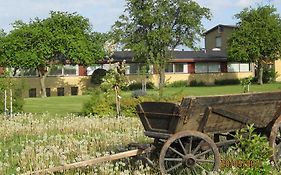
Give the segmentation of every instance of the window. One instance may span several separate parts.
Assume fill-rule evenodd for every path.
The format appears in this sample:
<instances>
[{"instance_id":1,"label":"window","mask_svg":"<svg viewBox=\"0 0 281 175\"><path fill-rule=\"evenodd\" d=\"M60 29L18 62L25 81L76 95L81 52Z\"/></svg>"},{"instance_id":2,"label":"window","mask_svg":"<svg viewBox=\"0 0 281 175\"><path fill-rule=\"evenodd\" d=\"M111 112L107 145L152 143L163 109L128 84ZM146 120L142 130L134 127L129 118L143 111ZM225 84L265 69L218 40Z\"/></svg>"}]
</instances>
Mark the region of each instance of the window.
<instances>
[{"instance_id":1,"label":"window","mask_svg":"<svg viewBox=\"0 0 281 175\"><path fill-rule=\"evenodd\" d=\"M63 75L78 75L78 67L76 66L69 65L65 65L63 68Z\"/></svg>"},{"instance_id":2,"label":"window","mask_svg":"<svg viewBox=\"0 0 281 175\"><path fill-rule=\"evenodd\" d=\"M175 71L173 72L182 73L184 72L184 64L182 63L175 63L174 65Z\"/></svg>"},{"instance_id":3,"label":"window","mask_svg":"<svg viewBox=\"0 0 281 175\"><path fill-rule=\"evenodd\" d=\"M51 93L50 88L46 88L46 96L49 97L51 96Z\"/></svg>"},{"instance_id":4,"label":"window","mask_svg":"<svg viewBox=\"0 0 281 175\"><path fill-rule=\"evenodd\" d=\"M57 87L57 96L64 96L64 88L63 87L59 87L58 89Z\"/></svg>"},{"instance_id":5,"label":"window","mask_svg":"<svg viewBox=\"0 0 281 175\"><path fill-rule=\"evenodd\" d=\"M73 66L71 65L63 65L65 66L58 65L54 65L56 66L52 66L49 74L51 76L63 76L74 75L78 75L78 65Z\"/></svg>"},{"instance_id":6,"label":"window","mask_svg":"<svg viewBox=\"0 0 281 175\"><path fill-rule=\"evenodd\" d=\"M195 73L207 73L208 71L208 64L206 63L196 63L195 66Z\"/></svg>"},{"instance_id":7,"label":"window","mask_svg":"<svg viewBox=\"0 0 281 175\"><path fill-rule=\"evenodd\" d=\"M209 73L216 72L221 72L221 70L220 63L208 63L204 62L206 63L196 63L195 66L195 73L206 73L211 72Z\"/></svg>"},{"instance_id":8,"label":"window","mask_svg":"<svg viewBox=\"0 0 281 175\"><path fill-rule=\"evenodd\" d=\"M30 89L29 90L29 97L36 97L36 88L32 88Z\"/></svg>"},{"instance_id":9,"label":"window","mask_svg":"<svg viewBox=\"0 0 281 175\"><path fill-rule=\"evenodd\" d=\"M22 71L22 76L37 76L37 72L35 68L33 69L24 69L20 70Z\"/></svg>"},{"instance_id":10,"label":"window","mask_svg":"<svg viewBox=\"0 0 281 175\"><path fill-rule=\"evenodd\" d=\"M246 63L240 63L240 72L249 72L250 70L250 64Z\"/></svg>"},{"instance_id":11,"label":"window","mask_svg":"<svg viewBox=\"0 0 281 175\"><path fill-rule=\"evenodd\" d=\"M52 66L50 71L49 75L58 76L59 76L63 75L62 71L63 67L61 66Z\"/></svg>"},{"instance_id":12,"label":"window","mask_svg":"<svg viewBox=\"0 0 281 175\"><path fill-rule=\"evenodd\" d=\"M78 95L78 87L71 87L71 95Z\"/></svg>"},{"instance_id":13,"label":"window","mask_svg":"<svg viewBox=\"0 0 281 175\"><path fill-rule=\"evenodd\" d=\"M220 63L208 63L208 72L221 72Z\"/></svg>"},{"instance_id":14,"label":"window","mask_svg":"<svg viewBox=\"0 0 281 175\"><path fill-rule=\"evenodd\" d=\"M129 63L129 74L137 74L139 71L139 64L135 63L131 63L130 65Z\"/></svg>"},{"instance_id":15,"label":"window","mask_svg":"<svg viewBox=\"0 0 281 175\"><path fill-rule=\"evenodd\" d=\"M166 63L165 72L168 73L173 73L173 64L172 63L168 63L167 65Z\"/></svg>"},{"instance_id":16,"label":"window","mask_svg":"<svg viewBox=\"0 0 281 175\"><path fill-rule=\"evenodd\" d=\"M221 48L222 46L222 37L221 36L217 36L215 39L215 47L217 48Z\"/></svg>"},{"instance_id":17,"label":"window","mask_svg":"<svg viewBox=\"0 0 281 175\"><path fill-rule=\"evenodd\" d=\"M228 68L228 72L250 72L251 70L251 64L249 63L228 63L227 68Z\"/></svg>"}]
</instances>

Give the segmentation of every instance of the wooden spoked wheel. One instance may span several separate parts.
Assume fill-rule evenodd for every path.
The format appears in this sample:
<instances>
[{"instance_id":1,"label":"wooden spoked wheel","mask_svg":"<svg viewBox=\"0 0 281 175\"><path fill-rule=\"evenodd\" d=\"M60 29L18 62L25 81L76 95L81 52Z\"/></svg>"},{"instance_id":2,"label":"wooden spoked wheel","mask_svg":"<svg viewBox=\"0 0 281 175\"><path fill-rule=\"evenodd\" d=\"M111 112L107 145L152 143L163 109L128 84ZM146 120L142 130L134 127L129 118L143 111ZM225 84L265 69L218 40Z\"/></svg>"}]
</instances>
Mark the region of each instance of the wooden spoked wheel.
<instances>
[{"instance_id":1,"label":"wooden spoked wheel","mask_svg":"<svg viewBox=\"0 0 281 175\"><path fill-rule=\"evenodd\" d=\"M279 117L275 122L272 127L270 134L269 143L269 145L272 149L273 154L272 155L272 159L274 162L276 166L276 167L281 168L281 116L279 116Z\"/></svg>"},{"instance_id":2,"label":"wooden spoked wheel","mask_svg":"<svg viewBox=\"0 0 281 175\"><path fill-rule=\"evenodd\" d=\"M183 131L173 135L166 141L161 150L159 160L161 174L202 174L204 170L206 174L210 172L218 170L220 166L220 154L216 145L210 137L200 132L196 131Z\"/></svg>"}]
</instances>

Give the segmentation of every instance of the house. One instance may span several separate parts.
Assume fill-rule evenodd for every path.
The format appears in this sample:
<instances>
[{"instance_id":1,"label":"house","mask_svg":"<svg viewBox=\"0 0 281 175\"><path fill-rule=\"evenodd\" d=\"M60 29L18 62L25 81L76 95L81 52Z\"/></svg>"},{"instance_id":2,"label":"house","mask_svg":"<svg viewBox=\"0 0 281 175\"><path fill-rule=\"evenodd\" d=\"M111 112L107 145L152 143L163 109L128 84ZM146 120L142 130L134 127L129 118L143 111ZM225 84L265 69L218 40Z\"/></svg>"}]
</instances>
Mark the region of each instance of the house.
<instances>
[{"instance_id":1,"label":"house","mask_svg":"<svg viewBox=\"0 0 281 175\"><path fill-rule=\"evenodd\" d=\"M227 46L227 41L231 33L235 28L235 26L220 24L205 32L205 49L200 51L176 51L172 52L172 56L170 61L167 65L165 71L165 80L169 83L180 80L187 81L188 84L192 81L203 82L210 85L214 84L215 80L238 79L256 75L255 74L254 65L250 63L228 62L226 50ZM115 62L121 62L126 59L126 74L130 80L140 81L139 73L143 64L135 61L133 52L129 51L115 51L110 59L113 59L113 64L109 64L107 60L101 61L96 65L86 67L78 65L72 65L54 66L46 80L46 86L47 96L80 95L87 87L91 86L90 81L90 76L94 70L100 68L108 70L113 66ZM24 93L26 97L35 97L40 96L40 82L35 70L18 70L14 75L15 79L24 81L28 90ZM148 66L149 72L148 81L152 82L156 85L158 85L158 76L154 70L153 65ZM273 64L275 71L281 72L281 61L277 61ZM281 76L276 80L281 81ZM1 68L0 71L4 72Z\"/></svg>"}]
</instances>

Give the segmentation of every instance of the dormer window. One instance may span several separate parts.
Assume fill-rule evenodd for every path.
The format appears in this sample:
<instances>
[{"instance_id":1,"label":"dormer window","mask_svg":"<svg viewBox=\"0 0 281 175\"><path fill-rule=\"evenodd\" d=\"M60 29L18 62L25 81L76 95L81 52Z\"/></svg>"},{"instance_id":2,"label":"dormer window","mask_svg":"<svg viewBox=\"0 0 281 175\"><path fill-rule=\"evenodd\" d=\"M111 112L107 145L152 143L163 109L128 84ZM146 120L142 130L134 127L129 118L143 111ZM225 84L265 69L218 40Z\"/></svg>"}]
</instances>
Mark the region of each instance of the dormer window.
<instances>
[{"instance_id":1,"label":"dormer window","mask_svg":"<svg viewBox=\"0 0 281 175\"><path fill-rule=\"evenodd\" d=\"M215 47L217 48L221 48L222 46L222 37L221 36L217 36L215 39L215 45L216 43Z\"/></svg>"}]
</instances>

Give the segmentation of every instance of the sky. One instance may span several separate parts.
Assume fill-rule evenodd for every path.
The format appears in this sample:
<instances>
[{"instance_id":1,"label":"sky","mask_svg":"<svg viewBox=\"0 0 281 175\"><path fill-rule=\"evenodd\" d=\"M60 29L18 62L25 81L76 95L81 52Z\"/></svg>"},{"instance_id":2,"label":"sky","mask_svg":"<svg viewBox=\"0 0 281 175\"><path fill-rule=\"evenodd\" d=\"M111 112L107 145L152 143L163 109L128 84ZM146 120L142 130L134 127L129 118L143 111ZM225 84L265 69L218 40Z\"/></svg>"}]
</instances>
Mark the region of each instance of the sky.
<instances>
[{"instance_id":1,"label":"sky","mask_svg":"<svg viewBox=\"0 0 281 175\"><path fill-rule=\"evenodd\" d=\"M50 11L59 11L76 12L81 15L89 19L94 31L101 32L105 32L109 31L111 27L118 18L123 12L125 8L126 0L0 0L0 28L1 28L8 32L12 29L12 23L16 20L21 20L25 22L28 22L36 17L43 19L48 17ZM237 21L233 16L238 13L242 10L247 7L254 7L258 4L262 4L264 5L269 4L273 5L277 8L277 12L281 14L281 0L194 0L202 6L211 9L212 17L211 21L205 20L202 21L205 28L207 30L219 24L231 25L235 25Z\"/></svg>"}]
</instances>

